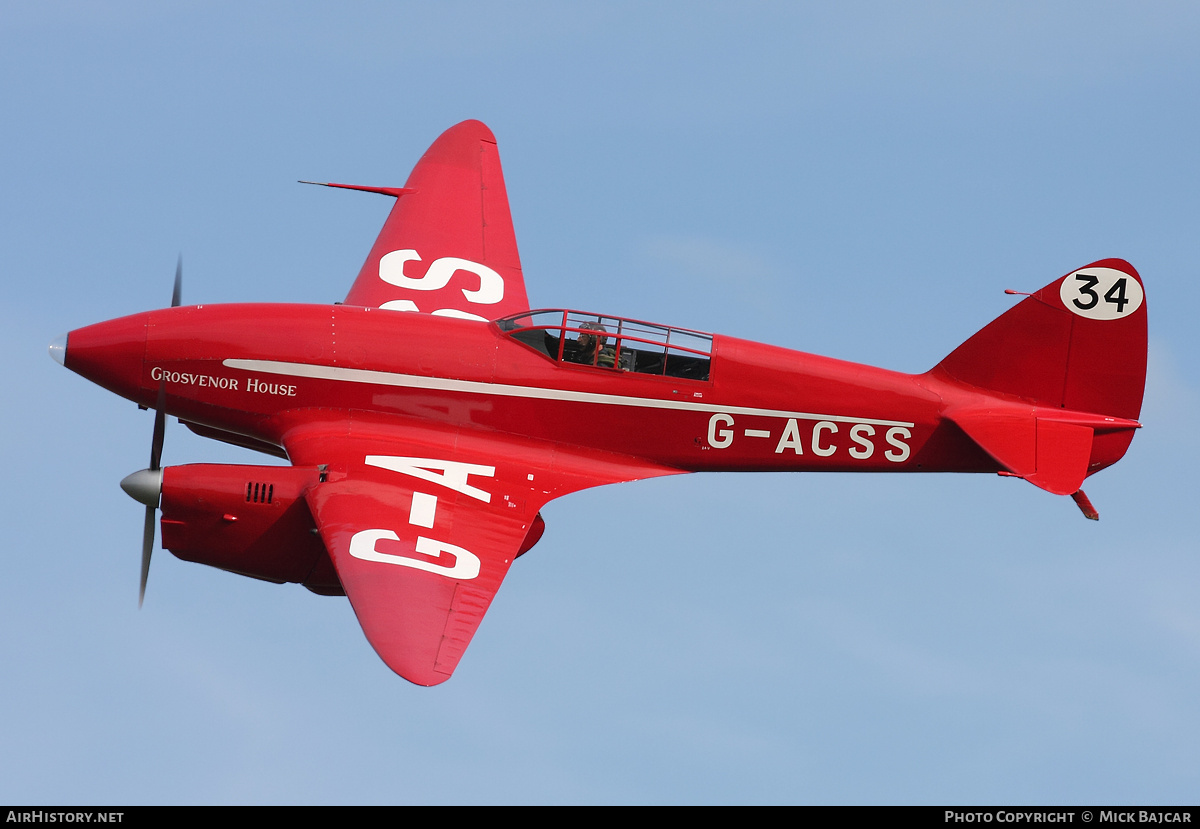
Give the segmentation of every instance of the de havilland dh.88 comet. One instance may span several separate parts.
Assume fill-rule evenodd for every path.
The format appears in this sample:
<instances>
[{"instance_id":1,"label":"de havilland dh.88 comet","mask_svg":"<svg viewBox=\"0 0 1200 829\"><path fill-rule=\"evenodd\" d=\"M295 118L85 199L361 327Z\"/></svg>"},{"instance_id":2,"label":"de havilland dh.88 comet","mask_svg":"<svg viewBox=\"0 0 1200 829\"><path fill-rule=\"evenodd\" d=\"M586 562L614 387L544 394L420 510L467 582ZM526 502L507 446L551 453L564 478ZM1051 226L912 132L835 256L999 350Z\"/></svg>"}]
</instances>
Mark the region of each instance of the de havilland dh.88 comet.
<instances>
[{"instance_id":1,"label":"de havilland dh.88 comet","mask_svg":"<svg viewBox=\"0 0 1200 829\"><path fill-rule=\"evenodd\" d=\"M127 477L122 487L147 506L141 577L144 592L159 509L163 546L179 558L278 583L296 582L321 595L347 595L369 642L392 671L420 686L450 678L513 561L537 543L545 528L539 510L552 499L587 487L691 471L977 472L1016 476L1054 494L1072 496L1087 517L1098 516L1080 487L1086 477L1120 460L1137 430L1146 370L1147 314L1141 277L1127 262L1109 258L1064 275L1012 307L923 374L904 374L733 338L627 318L565 309L530 309L495 139L484 124L467 120L438 137L400 188L329 184L391 196L397 201L344 302L332 305L251 304L180 306L178 270L172 306L81 328L50 345L54 359L95 383L156 412L150 467ZM159 465L166 413L203 436L284 458L292 465Z\"/></svg>"}]
</instances>

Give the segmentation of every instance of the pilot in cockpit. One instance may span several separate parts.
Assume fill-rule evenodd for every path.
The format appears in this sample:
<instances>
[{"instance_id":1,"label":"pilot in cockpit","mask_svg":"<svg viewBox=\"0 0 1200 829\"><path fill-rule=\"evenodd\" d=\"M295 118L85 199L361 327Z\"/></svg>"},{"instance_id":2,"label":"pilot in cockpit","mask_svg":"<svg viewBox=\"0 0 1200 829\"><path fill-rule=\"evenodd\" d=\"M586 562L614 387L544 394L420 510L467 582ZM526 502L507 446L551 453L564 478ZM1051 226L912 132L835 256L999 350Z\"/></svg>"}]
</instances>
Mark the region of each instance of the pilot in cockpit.
<instances>
[{"instance_id":1,"label":"pilot in cockpit","mask_svg":"<svg viewBox=\"0 0 1200 829\"><path fill-rule=\"evenodd\" d=\"M607 345L607 330L603 324L589 321L580 324L580 332L577 337L578 349L578 359L580 363L608 368L613 368L615 364L616 354L615 348Z\"/></svg>"}]
</instances>

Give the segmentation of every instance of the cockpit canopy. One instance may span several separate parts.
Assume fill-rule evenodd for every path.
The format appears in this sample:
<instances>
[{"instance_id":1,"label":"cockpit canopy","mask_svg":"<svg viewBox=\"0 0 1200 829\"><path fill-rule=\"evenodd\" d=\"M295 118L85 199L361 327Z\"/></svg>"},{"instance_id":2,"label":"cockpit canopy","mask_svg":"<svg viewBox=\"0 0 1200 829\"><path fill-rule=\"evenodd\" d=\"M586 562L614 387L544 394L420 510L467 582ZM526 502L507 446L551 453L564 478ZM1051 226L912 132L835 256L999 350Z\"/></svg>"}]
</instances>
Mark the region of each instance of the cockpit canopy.
<instances>
[{"instance_id":1,"label":"cockpit canopy","mask_svg":"<svg viewBox=\"0 0 1200 829\"><path fill-rule=\"evenodd\" d=\"M511 337L554 360L567 364L701 381L709 380L713 336L704 333L634 320L563 309L547 309L527 312L497 320L497 325Z\"/></svg>"}]
</instances>

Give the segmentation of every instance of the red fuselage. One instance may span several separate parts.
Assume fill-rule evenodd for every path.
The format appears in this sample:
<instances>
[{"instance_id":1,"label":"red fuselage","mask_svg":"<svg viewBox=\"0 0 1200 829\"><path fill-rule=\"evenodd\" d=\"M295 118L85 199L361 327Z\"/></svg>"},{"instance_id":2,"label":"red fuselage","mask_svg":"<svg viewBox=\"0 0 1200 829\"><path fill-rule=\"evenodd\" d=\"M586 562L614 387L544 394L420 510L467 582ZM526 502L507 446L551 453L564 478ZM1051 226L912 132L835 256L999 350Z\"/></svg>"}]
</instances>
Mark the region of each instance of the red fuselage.
<instances>
[{"instance_id":1,"label":"red fuselage","mask_svg":"<svg viewBox=\"0 0 1200 829\"><path fill-rule=\"evenodd\" d=\"M996 406L1004 402L930 374L910 375L726 337L714 337L707 381L563 363L540 353L490 323L357 307L267 304L182 307L144 313L72 331L68 343L67 366L110 390L146 406L156 406L162 388L166 411L187 421L281 447L288 431L332 410L443 424L451 428L503 433L634 457L686 471L998 471L997 464L941 415L946 406L987 398Z\"/></svg>"}]
</instances>

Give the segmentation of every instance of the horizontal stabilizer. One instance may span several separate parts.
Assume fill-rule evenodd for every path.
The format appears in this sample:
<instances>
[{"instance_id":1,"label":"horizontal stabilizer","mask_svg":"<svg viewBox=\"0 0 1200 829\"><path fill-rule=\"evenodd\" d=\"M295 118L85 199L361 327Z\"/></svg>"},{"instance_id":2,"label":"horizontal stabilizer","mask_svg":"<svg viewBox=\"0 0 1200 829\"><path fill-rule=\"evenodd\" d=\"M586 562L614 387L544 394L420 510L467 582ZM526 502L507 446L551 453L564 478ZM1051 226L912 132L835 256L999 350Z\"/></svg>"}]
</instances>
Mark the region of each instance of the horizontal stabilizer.
<instances>
[{"instance_id":1,"label":"horizontal stabilizer","mask_svg":"<svg viewBox=\"0 0 1200 829\"><path fill-rule=\"evenodd\" d=\"M1069 495L1079 490L1088 471L1094 432L1089 427L1041 419L1037 419L1037 436L1036 471L1024 478L1037 486L1055 494Z\"/></svg>"},{"instance_id":2,"label":"horizontal stabilizer","mask_svg":"<svg viewBox=\"0 0 1200 829\"><path fill-rule=\"evenodd\" d=\"M1078 491L1088 473L1094 433L1092 426L1040 417L1031 408L1021 411L986 409L948 412L947 416L1008 472L1054 494L1070 495Z\"/></svg>"}]
</instances>

